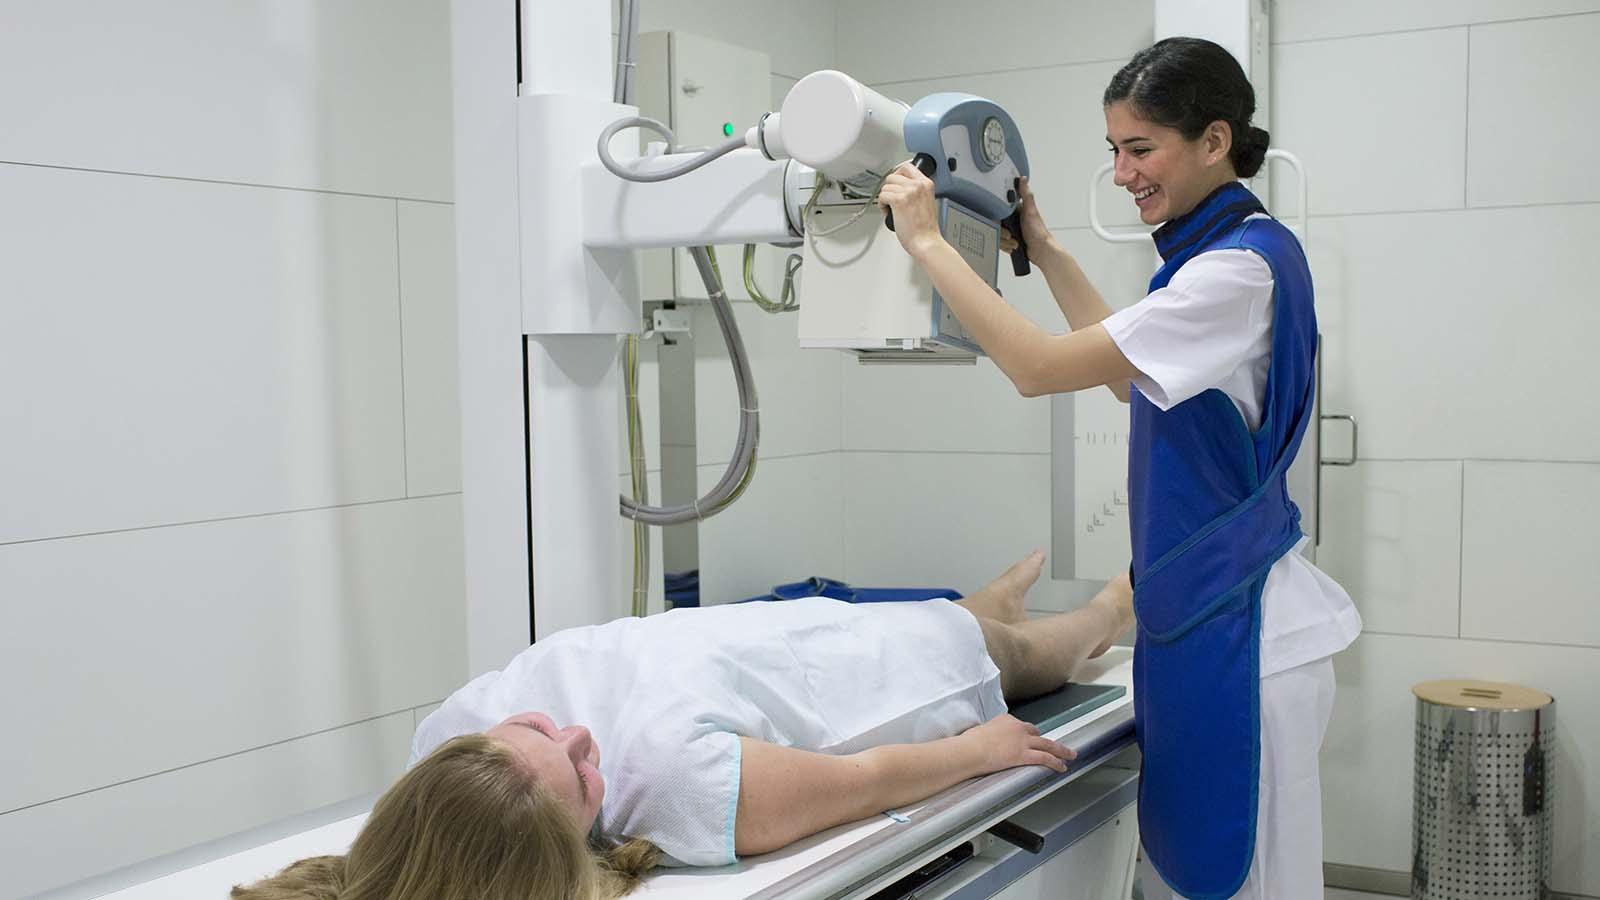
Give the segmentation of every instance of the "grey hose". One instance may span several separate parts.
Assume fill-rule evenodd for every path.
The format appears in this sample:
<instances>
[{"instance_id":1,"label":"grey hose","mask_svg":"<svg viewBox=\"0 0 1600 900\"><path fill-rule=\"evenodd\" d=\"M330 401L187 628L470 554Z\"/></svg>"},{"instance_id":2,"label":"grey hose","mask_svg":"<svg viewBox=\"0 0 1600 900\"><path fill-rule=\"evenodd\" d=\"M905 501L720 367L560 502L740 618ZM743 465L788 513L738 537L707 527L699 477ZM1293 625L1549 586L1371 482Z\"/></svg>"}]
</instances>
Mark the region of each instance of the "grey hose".
<instances>
[{"instance_id":1,"label":"grey hose","mask_svg":"<svg viewBox=\"0 0 1600 900\"><path fill-rule=\"evenodd\" d=\"M651 183L669 180L699 168L720 157L746 146L743 137L735 137L671 169L656 172L644 173L625 167L611 155L609 144L612 138L619 132L627 128L638 127L654 131L665 137L670 147L676 139L670 128L657 120L640 116L622 118L610 124L601 132L596 149L600 160L607 170L619 177L634 182Z\"/></svg>"},{"instance_id":2,"label":"grey hose","mask_svg":"<svg viewBox=\"0 0 1600 900\"><path fill-rule=\"evenodd\" d=\"M733 455L719 482L704 496L692 503L668 507L651 507L625 495L619 495L621 514L638 522L656 525L670 525L706 518L724 509L742 493L752 477L759 440L759 417L756 391L747 355L734 314L709 248L692 246L689 250L702 278L733 366L740 405L740 425ZM645 117L628 117L612 123L603 130L597 141L597 153L603 165L617 177L636 182L659 182L682 175L744 146L743 138L733 139L669 170L652 173L640 173L624 167L611 156L609 144L615 134L628 127L642 127L656 132L665 138L670 150L676 140L671 129L659 121Z\"/></svg>"},{"instance_id":3,"label":"grey hose","mask_svg":"<svg viewBox=\"0 0 1600 900\"><path fill-rule=\"evenodd\" d=\"M614 102L626 105L633 105L636 62L636 47L638 28L637 0L621 0L620 6L617 61L617 70L614 82Z\"/></svg>"},{"instance_id":4,"label":"grey hose","mask_svg":"<svg viewBox=\"0 0 1600 900\"><path fill-rule=\"evenodd\" d=\"M693 247L688 249L704 282L734 369L740 407L739 431L732 459L717 484L696 502L669 507L645 507L624 495L620 497L622 515L632 519L656 525L670 525L709 517L724 508L736 498L748 482L748 475L754 464L759 438L759 419L757 395L747 354L733 311L707 248Z\"/></svg>"}]
</instances>

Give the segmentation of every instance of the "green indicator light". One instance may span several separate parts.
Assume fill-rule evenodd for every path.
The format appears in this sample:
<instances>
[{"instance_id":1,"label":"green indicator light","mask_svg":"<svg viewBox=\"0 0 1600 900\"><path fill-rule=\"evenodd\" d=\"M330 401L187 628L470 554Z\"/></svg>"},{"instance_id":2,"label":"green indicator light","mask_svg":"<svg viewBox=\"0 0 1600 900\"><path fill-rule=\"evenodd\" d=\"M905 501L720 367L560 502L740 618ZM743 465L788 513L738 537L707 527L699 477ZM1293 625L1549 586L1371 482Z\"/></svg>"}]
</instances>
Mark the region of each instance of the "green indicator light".
<instances>
[{"instance_id":1,"label":"green indicator light","mask_svg":"<svg viewBox=\"0 0 1600 900\"><path fill-rule=\"evenodd\" d=\"M734 135L734 127L732 122L724 123L723 130L725 136L730 137Z\"/></svg>"}]
</instances>

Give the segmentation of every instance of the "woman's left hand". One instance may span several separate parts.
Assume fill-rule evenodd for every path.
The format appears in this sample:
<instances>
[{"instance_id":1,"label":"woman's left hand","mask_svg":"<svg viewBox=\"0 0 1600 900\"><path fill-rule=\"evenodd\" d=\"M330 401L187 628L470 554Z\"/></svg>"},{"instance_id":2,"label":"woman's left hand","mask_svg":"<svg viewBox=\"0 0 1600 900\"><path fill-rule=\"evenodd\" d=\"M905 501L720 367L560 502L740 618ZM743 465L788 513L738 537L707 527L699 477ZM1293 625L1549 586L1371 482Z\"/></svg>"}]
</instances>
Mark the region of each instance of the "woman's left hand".
<instances>
[{"instance_id":1,"label":"woman's left hand","mask_svg":"<svg viewBox=\"0 0 1600 900\"><path fill-rule=\"evenodd\" d=\"M929 249L944 240L938 225L938 214L933 182L908 162L900 165L889 174L881 187L877 201L881 209L893 211L895 234L906 251L918 259Z\"/></svg>"}]
</instances>

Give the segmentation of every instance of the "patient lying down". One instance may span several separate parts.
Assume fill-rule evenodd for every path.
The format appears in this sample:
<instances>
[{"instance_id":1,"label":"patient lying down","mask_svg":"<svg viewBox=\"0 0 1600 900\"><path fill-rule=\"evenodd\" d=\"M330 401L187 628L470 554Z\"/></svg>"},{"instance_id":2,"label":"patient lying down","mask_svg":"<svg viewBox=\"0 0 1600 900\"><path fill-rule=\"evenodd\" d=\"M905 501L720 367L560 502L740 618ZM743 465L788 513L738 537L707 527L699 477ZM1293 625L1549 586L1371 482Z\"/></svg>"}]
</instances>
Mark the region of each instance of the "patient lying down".
<instances>
[{"instance_id":1,"label":"patient lying down","mask_svg":"<svg viewBox=\"0 0 1600 900\"><path fill-rule=\"evenodd\" d=\"M713 866L774 850L822 830L915 802L968 778L1016 766L1040 765L1063 771L1073 753L1006 713L1006 702L1045 693L1065 683L1082 660L1101 654L1132 621L1131 589L1122 575L1080 610L1028 620L1022 598L1041 572L1043 555L1035 552L964 601L852 604L818 598L691 609L560 632L522 651L505 669L480 676L456 692L417 728L409 771L381 797L346 856L301 860L271 879L232 891L237 900L452 900L517 900L621 897L655 864Z\"/></svg>"}]
</instances>

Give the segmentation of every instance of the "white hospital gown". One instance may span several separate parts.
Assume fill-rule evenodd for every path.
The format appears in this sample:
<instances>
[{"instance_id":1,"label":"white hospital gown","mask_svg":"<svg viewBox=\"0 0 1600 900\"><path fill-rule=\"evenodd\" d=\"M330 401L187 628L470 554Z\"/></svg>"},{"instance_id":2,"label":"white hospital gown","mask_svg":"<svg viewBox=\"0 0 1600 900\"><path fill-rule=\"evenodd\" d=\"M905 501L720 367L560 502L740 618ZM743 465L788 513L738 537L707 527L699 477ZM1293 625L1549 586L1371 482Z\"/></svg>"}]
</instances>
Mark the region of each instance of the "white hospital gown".
<instances>
[{"instance_id":1,"label":"white hospital gown","mask_svg":"<svg viewBox=\"0 0 1600 900\"><path fill-rule=\"evenodd\" d=\"M590 729L601 752L601 771L607 786L598 824L605 836L649 839L680 865L710 866L734 862L734 829L740 773L739 736L825 753L843 754L886 743L918 742L953 735L1006 711L998 671L987 655L977 621L950 601L862 604L812 599L679 610L644 619L629 618L555 634L522 651L504 670L481 675L459 690L421 723L413 740L413 763L453 736L488 729L513 713L545 711L561 726L581 723Z\"/></svg>"}]
</instances>

